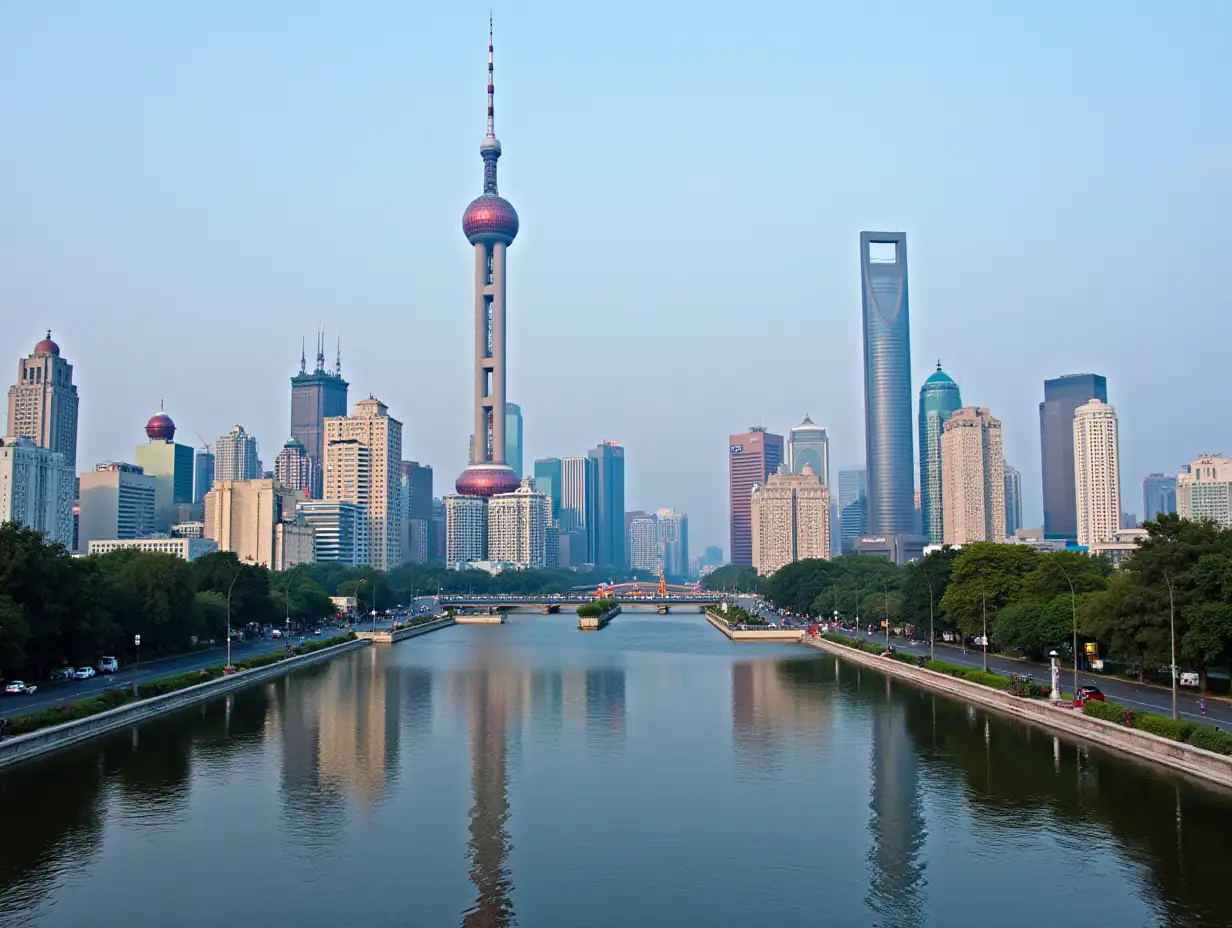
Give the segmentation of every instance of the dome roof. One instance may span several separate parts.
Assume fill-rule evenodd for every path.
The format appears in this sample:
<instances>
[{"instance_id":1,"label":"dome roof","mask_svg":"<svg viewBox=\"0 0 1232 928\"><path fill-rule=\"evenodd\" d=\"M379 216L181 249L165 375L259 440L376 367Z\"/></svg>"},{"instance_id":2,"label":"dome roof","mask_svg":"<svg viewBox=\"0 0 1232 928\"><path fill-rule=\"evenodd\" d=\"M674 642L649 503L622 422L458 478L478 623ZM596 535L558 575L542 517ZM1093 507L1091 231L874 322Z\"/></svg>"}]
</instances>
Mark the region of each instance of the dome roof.
<instances>
[{"instance_id":1,"label":"dome roof","mask_svg":"<svg viewBox=\"0 0 1232 928\"><path fill-rule=\"evenodd\" d=\"M51 338L51 331L48 329L46 337L35 345L33 354L49 354L56 356L60 356L60 348Z\"/></svg>"},{"instance_id":2,"label":"dome roof","mask_svg":"<svg viewBox=\"0 0 1232 928\"><path fill-rule=\"evenodd\" d=\"M176 430L176 426L170 417L161 409L148 420L145 430L150 441L173 441Z\"/></svg>"},{"instance_id":3,"label":"dome roof","mask_svg":"<svg viewBox=\"0 0 1232 928\"><path fill-rule=\"evenodd\" d=\"M925 384L955 384L952 378L941 369L940 361L938 361L935 372L926 379Z\"/></svg>"},{"instance_id":4,"label":"dome roof","mask_svg":"<svg viewBox=\"0 0 1232 928\"><path fill-rule=\"evenodd\" d=\"M485 193L471 202L464 212L462 225L464 233L472 244L483 242L502 242L507 245L513 241L519 229L519 221L517 213L508 201L496 194Z\"/></svg>"},{"instance_id":5,"label":"dome roof","mask_svg":"<svg viewBox=\"0 0 1232 928\"><path fill-rule=\"evenodd\" d=\"M456 480L456 490L459 495L489 498L495 495L516 491L521 483L516 473L508 465L490 464L479 464L468 467Z\"/></svg>"}]
</instances>

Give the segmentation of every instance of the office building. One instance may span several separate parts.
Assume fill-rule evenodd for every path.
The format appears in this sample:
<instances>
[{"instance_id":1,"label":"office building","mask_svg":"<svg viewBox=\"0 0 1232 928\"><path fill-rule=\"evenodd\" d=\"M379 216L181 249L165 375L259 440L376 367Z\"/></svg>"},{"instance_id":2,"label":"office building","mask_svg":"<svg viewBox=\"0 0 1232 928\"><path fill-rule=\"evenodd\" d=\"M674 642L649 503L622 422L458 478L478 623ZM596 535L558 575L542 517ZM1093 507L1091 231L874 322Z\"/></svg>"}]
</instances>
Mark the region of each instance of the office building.
<instances>
[{"instance_id":1,"label":"office building","mask_svg":"<svg viewBox=\"0 0 1232 928\"><path fill-rule=\"evenodd\" d=\"M70 550L74 544L74 521L75 475L63 452L47 450L26 436L8 436L0 440L0 523L13 522L41 533L48 542L59 544Z\"/></svg>"},{"instance_id":2,"label":"office building","mask_svg":"<svg viewBox=\"0 0 1232 928\"><path fill-rule=\"evenodd\" d=\"M523 475L524 423L520 405L512 402L506 402L506 461L520 479Z\"/></svg>"},{"instance_id":3,"label":"office building","mask_svg":"<svg viewBox=\"0 0 1232 928\"><path fill-rule=\"evenodd\" d=\"M619 569L625 566L624 514L625 510L625 448L614 442L606 441L588 452L588 457L595 462L595 518L589 523L593 530L594 544L593 560L596 565L612 567Z\"/></svg>"},{"instance_id":4,"label":"office building","mask_svg":"<svg viewBox=\"0 0 1232 928\"><path fill-rule=\"evenodd\" d=\"M17 381L8 392L8 436L29 438L38 447L62 454L65 465L75 473L78 423L78 391L72 380L73 366L60 356L60 347L52 341L50 329L45 339L38 342L30 355L19 361Z\"/></svg>"},{"instance_id":5,"label":"office building","mask_svg":"<svg viewBox=\"0 0 1232 928\"><path fill-rule=\"evenodd\" d=\"M1114 408L1101 400L1091 399L1076 409L1073 423L1074 473L1078 545L1085 546L1112 541L1122 527L1119 488L1118 422Z\"/></svg>"},{"instance_id":6,"label":"office building","mask_svg":"<svg viewBox=\"0 0 1232 928\"><path fill-rule=\"evenodd\" d=\"M307 498L314 498L314 489L321 485L316 471L322 468L321 459L314 460L309 454L305 446L297 439L293 437L286 442L276 458L274 468L274 479L284 488L303 491Z\"/></svg>"},{"instance_id":7,"label":"office building","mask_svg":"<svg viewBox=\"0 0 1232 928\"><path fill-rule=\"evenodd\" d=\"M839 499L840 515L841 553L852 553L854 549L854 539L868 535L867 514L867 494L866 469L862 467L852 467L839 470Z\"/></svg>"},{"instance_id":8,"label":"office building","mask_svg":"<svg viewBox=\"0 0 1232 928\"><path fill-rule=\"evenodd\" d=\"M575 569L584 568L586 564L591 564L588 553L588 540L584 531L578 530L569 530L558 526L557 537L558 567Z\"/></svg>"},{"instance_id":9,"label":"office building","mask_svg":"<svg viewBox=\"0 0 1232 928\"><path fill-rule=\"evenodd\" d=\"M432 549L433 501L433 472L430 465L422 465L414 461L402 461L400 467L399 505L402 557L402 563L415 564L428 563Z\"/></svg>"},{"instance_id":10,"label":"office building","mask_svg":"<svg viewBox=\"0 0 1232 928\"><path fill-rule=\"evenodd\" d=\"M1006 513L1006 538L1013 537L1017 531L1023 527L1021 477L1018 471L1007 463L1004 468L1004 490Z\"/></svg>"},{"instance_id":11,"label":"office building","mask_svg":"<svg viewBox=\"0 0 1232 928\"><path fill-rule=\"evenodd\" d=\"M181 510L177 507L192 505L194 454L192 447L174 443L176 426L169 416L161 409L147 421L145 430L148 442L136 447L134 453L134 463L143 469L144 474L154 478L156 487L154 532L169 533L171 525L180 520Z\"/></svg>"},{"instance_id":12,"label":"office building","mask_svg":"<svg viewBox=\"0 0 1232 928\"><path fill-rule=\"evenodd\" d=\"M205 538L205 528L204 521L191 521L178 523L172 526L171 531L171 537L176 538Z\"/></svg>"},{"instance_id":13,"label":"office building","mask_svg":"<svg viewBox=\"0 0 1232 928\"><path fill-rule=\"evenodd\" d=\"M860 261L862 273L868 531L870 535L914 535L915 523L913 497L915 488L913 427L912 422L908 281L905 233L862 232L860 238Z\"/></svg>"},{"instance_id":14,"label":"office building","mask_svg":"<svg viewBox=\"0 0 1232 928\"><path fill-rule=\"evenodd\" d=\"M97 540L127 540L143 538L155 533L156 494L156 478L145 474L141 467L133 464L108 462L97 465L94 471L80 475L78 483L79 515L77 549L87 552L90 542Z\"/></svg>"},{"instance_id":15,"label":"office building","mask_svg":"<svg viewBox=\"0 0 1232 928\"><path fill-rule=\"evenodd\" d=\"M1005 516L1005 475L1000 421L990 415L989 410L978 407L964 407L954 411L944 424L941 445L942 474L943 544L958 546L982 541L1002 542L1006 539Z\"/></svg>"},{"instance_id":16,"label":"office building","mask_svg":"<svg viewBox=\"0 0 1232 928\"><path fill-rule=\"evenodd\" d=\"M631 568L674 577L685 577L689 568L688 541L688 516L668 508L661 508L654 514L638 513L629 523L629 555Z\"/></svg>"},{"instance_id":17,"label":"office building","mask_svg":"<svg viewBox=\"0 0 1232 928\"><path fill-rule=\"evenodd\" d=\"M625 563L631 565L631 533L632 525L635 520L649 518L651 514L641 510L631 510L624 513L624 533L623 533L625 549Z\"/></svg>"},{"instance_id":18,"label":"office building","mask_svg":"<svg viewBox=\"0 0 1232 928\"><path fill-rule=\"evenodd\" d=\"M962 404L959 387L942 369L939 360L936 369L926 380L919 391L919 431L920 533L926 536L931 544L942 544L943 531L941 440L944 424Z\"/></svg>"},{"instance_id":19,"label":"office building","mask_svg":"<svg viewBox=\"0 0 1232 928\"><path fill-rule=\"evenodd\" d=\"M545 566L549 568L560 568L560 533L558 525L550 521L545 530Z\"/></svg>"},{"instance_id":20,"label":"office building","mask_svg":"<svg viewBox=\"0 0 1232 928\"><path fill-rule=\"evenodd\" d=\"M212 488L215 472L215 456L207 446L195 453L194 464L194 482L193 501L195 505L202 507L205 495Z\"/></svg>"},{"instance_id":21,"label":"office building","mask_svg":"<svg viewBox=\"0 0 1232 928\"><path fill-rule=\"evenodd\" d=\"M153 538L90 540L87 551L88 555L103 555L119 550L133 550L145 553L170 554L188 562L218 550L217 542L209 539L199 538L158 537Z\"/></svg>"},{"instance_id":22,"label":"office building","mask_svg":"<svg viewBox=\"0 0 1232 928\"><path fill-rule=\"evenodd\" d=\"M246 432L242 426L237 424L228 434L221 437L215 442L215 461L214 482L242 481L262 479L263 471L259 458L257 440Z\"/></svg>"},{"instance_id":23,"label":"office building","mask_svg":"<svg viewBox=\"0 0 1232 928\"><path fill-rule=\"evenodd\" d=\"M1177 513L1177 477L1154 472L1143 479L1143 521L1156 520L1159 515Z\"/></svg>"},{"instance_id":24,"label":"office building","mask_svg":"<svg viewBox=\"0 0 1232 928\"><path fill-rule=\"evenodd\" d=\"M307 490L311 498L320 499L323 492L322 486L325 436L324 419L347 415L348 383L341 376L340 342L333 371L325 369L324 334L319 332L315 368L311 373L307 370L305 353L302 348L299 372L291 380L291 437L301 445L312 462L309 471L310 485Z\"/></svg>"},{"instance_id":25,"label":"office building","mask_svg":"<svg viewBox=\"0 0 1232 928\"><path fill-rule=\"evenodd\" d=\"M1134 527L1120 529L1110 541L1092 543L1087 550L1090 555L1106 558L1111 562L1113 567L1119 567L1137 550L1139 546L1149 538L1149 532L1145 529Z\"/></svg>"},{"instance_id":26,"label":"office building","mask_svg":"<svg viewBox=\"0 0 1232 928\"><path fill-rule=\"evenodd\" d=\"M1045 538L1076 540L1078 536L1077 521L1077 506L1075 498L1073 428L1076 409L1092 398L1107 402L1106 378L1096 374L1074 374L1044 381L1044 401L1039 404L1041 440L1041 465Z\"/></svg>"},{"instance_id":27,"label":"office building","mask_svg":"<svg viewBox=\"0 0 1232 928\"><path fill-rule=\"evenodd\" d=\"M562 501L562 463L560 458L545 458L534 461L534 474L535 488L549 498L551 510L551 517L553 521L559 520Z\"/></svg>"},{"instance_id":28,"label":"office building","mask_svg":"<svg viewBox=\"0 0 1232 928\"><path fill-rule=\"evenodd\" d=\"M597 510L597 461L589 457L566 457L561 460L561 506L559 521L562 532L581 532L585 539L585 551L580 551L575 543L569 554L573 557L582 556L576 563L595 563L596 532L598 528Z\"/></svg>"},{"instance_id":29,"label":"office building","mask_svg":"<svg viewBox=\"0 0 1232 928\"><path fill-rule=\"evenodd\" d=\"M401 480L402 424L388 415L388 408L378 400L370 396L356 404L354 415L325 419L324 499L358 503L367 507L369 519L369 552L367 564L379 570L389 570L401 563L402 536L399 519L399 495Z\"/></svg>"},{"instance_id":30,"label":"office building","mask_svg":"<svg viewBox=\"0 0 1232 928\"><path fill-rule=\"evenodd\" d=\"M549 502L545 495L536 491L531 478L524 478L518 490L512 493L495 495L488 502L488 560L502 562L525 568L541 568L547 566L547 530L549 522Z\"/></svg>"},{"instance_id":31,"label":"office building","mask_svg":"<svg viewBox=\"0 0 1232 928\"><path fill-rule=\"evenodd\" d=\"M507 462L506 333L506 252L518 233L519 223L517 212L498 192L497 164L503 150L494 133L493 41L490 34L488 52L487 89L488 93L487 132L479 148L483 164L483 192L463 211L463 232L474 249L474 407L470 464L456 482L457 494L485 498L517 490L521 480Z\"/></svg>"},{"instance_id":32,"label":"office building","mask_svg":"<svg viewBox=\"0 0 1232 928\"><path fill-rule=\"evenodd\" d=\"M488 500L482 497L450 494L442 499L445 516L445 562L448 569L465 569L465 565L474 561L483 561L487 559L488 541Z\"/></svg>"},{"instance_id":33,"label":"office building","mask_svg":"<svg viewBox=\"0 0 1232 928\"><path fill-rule=\"evenodd\" d=\"M784 442L782 436L767 432L764 428L755 427L744 433L729 435L729 533L732 565L750 566L753 562L751 512L751 499L754 486L762 483L784 463Z\"/></svg>"},{"instance_id":34,"label":"office building","mask_svg":"<svg viewBox=\"0 0 1232 928\"><path fill-rule=\"evenodd\" d=\"M1232 459L1219 455L1202 454L1177 475L1176 493L1177 513L1182 519L1197 520L1209 519L1224 528L1232 528Z\"/></svg>"},{"instance_id":35,"label":"office building","mask_svg":"<svg viewBox=\"0 0 1232 928\"><path fill-rule=\"evenodd\" d=\"M271 570L278 571L314 561L312 529L305 524L298 513L297 504L306 500L304 492L282 488L272 478L248 481L217 481L205 500L205 535L217 543L219 551L234 552L241 563L263 566Z\"/></svg>"},{"instance_id":36,"label":"office building","mask_svg":"<svg viewBox=\"0 0 1232 928\"><path fill-rule=\"evenodd\" d=\"M351 567L365 566L370 548L367 510L363 505L339 500L305 500L297 503L297 510L303 522L313 533L313 549L315 562L332 562Z\"/></svg>"},{"instance_id":37,"label":"office building","mask_svg":"<svg viewBox=\"0 0 1232 928\"><path fill-rule=\"evenodd\" d=\"M830 492L806 463L800 475L781 472L770 475L763 484L754 489L751 500L752 552L754 569L763 576L772 574L787 564L800 560L830 558Z\"/></svg>"},{"instance_id":38,"label":"office building","mask_svg":"<svg viewBox=\"0 0 1232 928\"><path fill-rule=\"evenodd\" d=\"M826 487L830 486L829 449L826 429L815 425L807 414L802 423L789 429L788 440L788 457L790 473L797 474L803 473L804 466L808 466Z\"/></svg>"}]
</instances>

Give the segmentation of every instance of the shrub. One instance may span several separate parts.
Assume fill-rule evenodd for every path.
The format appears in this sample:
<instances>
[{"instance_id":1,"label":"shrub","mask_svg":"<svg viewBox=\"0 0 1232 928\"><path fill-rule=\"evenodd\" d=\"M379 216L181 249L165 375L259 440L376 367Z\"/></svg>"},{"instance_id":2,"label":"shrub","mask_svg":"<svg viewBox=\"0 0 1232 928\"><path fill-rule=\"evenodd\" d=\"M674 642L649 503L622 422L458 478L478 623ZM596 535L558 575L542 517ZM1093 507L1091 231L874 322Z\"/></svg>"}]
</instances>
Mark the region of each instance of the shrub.
<instances>
[{"instance_id":1,"label":"shrub","mask_svg":"<svg viewBox=\"0 0 1232 928\"><path fill-rule=\"evenodd\" d=\"M1127 718L1132 725L1134 713L1126 707L1116 703L1093 700L1087 700L1083 708L1084 714L1107 721L1119 724L1126 724Z\"/></svg>"},{"instance_id":2,"label":"shrub","mask_svg":"<svg viewBox=\"0 0 1232 928\"><path fill-rule=\"evenodd\" d=\"M1232 755L1232 734L1209 726L1183 720L1175 720L1161 714L1136 711L1114 702L1087 701L1084 706L1084 714L1119 724L1127 725L1159 736L1221 754Z\"/></svg>"},{"instance_id":3,"label":"shrub","mask_svg":"<svg viewBox=\"0 0 1232 928\"><path fill-rule=\"evenodd\" d=\"M1169 717L1152 713L1133 713L1133 727L1166 738L1177 741L1186 741L1196 727L1194 723L1183 720L1174 720Z\"/></svg>"},{"instance_id":4,"label":"shrub","mask_svg":"<svg viewBox=\"0 0 1232 928\"><path fill-rule=\"evenodd\" d=\"M1189 744L1199 748L1226 755L1232 755L1232 734L1206 725L1195 725L1193 730L1186 739Z\"/></svg>"},{"instance_id":5,"label":"shrub","mask_svg":"<svg viewBox=\"0 0 1232 928\"><path fill-rule=\"evenodd\" d=\"M609 598L591 601L578 607L577 614L579 618L592 617L599 617L618 605L617 600Z\"/></svg>"}]
</instances>

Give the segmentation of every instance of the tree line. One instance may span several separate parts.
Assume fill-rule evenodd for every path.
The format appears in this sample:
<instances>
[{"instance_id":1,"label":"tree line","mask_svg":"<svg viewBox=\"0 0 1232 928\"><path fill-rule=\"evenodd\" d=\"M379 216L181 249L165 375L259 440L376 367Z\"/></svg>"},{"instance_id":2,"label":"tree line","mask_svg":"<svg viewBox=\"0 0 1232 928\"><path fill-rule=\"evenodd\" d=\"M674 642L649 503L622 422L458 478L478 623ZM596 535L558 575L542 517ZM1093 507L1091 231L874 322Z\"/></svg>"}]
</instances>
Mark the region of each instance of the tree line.
<instances>
[{"instance_id":1,"label":"tree line","mask_svg":"<svg viewBox=\"0 0 1232 928\"><path fill-rule=\"evenodd\" d=\"M757 592L775 605L802 615L877 624L888 618L891 626L906 625L927 636L931 602L935 632L951 631L968 638L983 634L985 626L996 646L1039 659L1054 649L1070 657L1076 623L1079 652L1094 641L1100 655L1134 671L1142 679L1169 666L1174 619L1178 665L1198 671L1205 687L1208 668L1232 665L1232 531L1207 521L1192 521L1165 514L1145 524L1147 539L1115 570L1107 560L1076 551L1040 552L1025 545L978 543L958 549L945 548L903 568L879 558L852 555L797 562L761 579L750 567L722 567L703 579L705 589Z\"/></svg>"}]
</instances>

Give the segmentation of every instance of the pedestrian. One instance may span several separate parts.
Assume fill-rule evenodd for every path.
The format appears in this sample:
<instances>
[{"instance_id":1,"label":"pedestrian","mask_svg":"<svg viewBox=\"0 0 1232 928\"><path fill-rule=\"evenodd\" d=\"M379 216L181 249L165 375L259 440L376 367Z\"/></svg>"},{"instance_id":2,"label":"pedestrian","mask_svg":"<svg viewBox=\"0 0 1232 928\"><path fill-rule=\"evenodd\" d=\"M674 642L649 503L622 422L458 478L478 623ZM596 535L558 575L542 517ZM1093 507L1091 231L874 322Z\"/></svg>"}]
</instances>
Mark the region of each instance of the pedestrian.
<instances>
[{"instance_id":1,"label":"pedestrian","mask_svg":"<svg viewBox=\"0 0 1232 928\"><path fill-rule=\"evenodd\" d=\"M1205 716L1207 712L1207 708L1205 698L1201 696L1200 701L1200 711L1202 716Z\"/></svg>"},{"instance_id":2,"label":"pedestrian","mask_svg":"<svg viewBox=\"0 0 1232 928\"><path fill-rule=\"evenodd\" d=\"M4 740L8 737L9 731L9 722L7 718L0 718L0 741Z\"/></svg>"}]
</instances>

